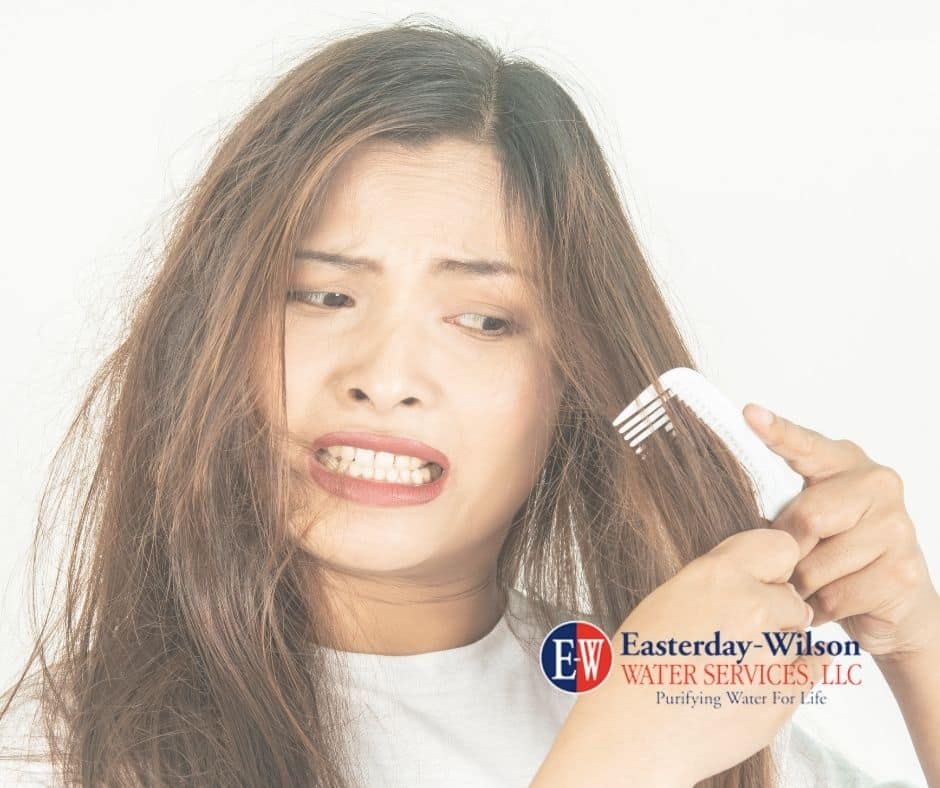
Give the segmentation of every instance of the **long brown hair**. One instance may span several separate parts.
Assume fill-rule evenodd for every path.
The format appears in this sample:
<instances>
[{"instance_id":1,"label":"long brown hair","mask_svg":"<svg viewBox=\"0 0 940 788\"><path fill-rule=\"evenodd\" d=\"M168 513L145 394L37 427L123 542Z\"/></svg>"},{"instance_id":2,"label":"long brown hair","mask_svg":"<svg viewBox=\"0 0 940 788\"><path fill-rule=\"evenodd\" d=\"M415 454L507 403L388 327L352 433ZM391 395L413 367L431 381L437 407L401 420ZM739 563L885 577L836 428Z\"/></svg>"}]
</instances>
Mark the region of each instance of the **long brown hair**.
<instances>
[{"instance_id":1,"label":"long brown hair","mask_svg":"<svg viewBox=\"0 0 940 788\"><path fill-rule=\"evenodd\" d=\"M640 460L610 427L613 416L664 370L694 365L629 223L607 162L586 120L557 78L526 58L510 56L441 22L409 18L391 26L356 31L328 43L283 76L232 128L181 205L159 267L135 302L122 340L97 373L58 451L40 504L31 574L63 533L71 540L61 559L65 582L36 635L36 647L2 707L6 715L16 694L30 689L38 700L50 757L68 780L84 785L347 785L349 777L331 689L341 688L317 654L318 628L326 626L316 595L317 564L286 525L297 507L281 421L265 417L262 390L275 384L283 406L283 319L293 254L339 162L360 143L381 138L413 147L451 136L493 147L501 164L505 211L516 252L537 267L539 304L556 329L550 347L563 387L554 440L536 485L513 519L497 566L497 580L551 606L593 613L612 634L641 598L731 533L762 524L745 474L712 433L678 402L670 405L676 435L655 434ZM768 786L774 777L770 751L766 748L703 786Z\"/></svg>"}]
</instances>

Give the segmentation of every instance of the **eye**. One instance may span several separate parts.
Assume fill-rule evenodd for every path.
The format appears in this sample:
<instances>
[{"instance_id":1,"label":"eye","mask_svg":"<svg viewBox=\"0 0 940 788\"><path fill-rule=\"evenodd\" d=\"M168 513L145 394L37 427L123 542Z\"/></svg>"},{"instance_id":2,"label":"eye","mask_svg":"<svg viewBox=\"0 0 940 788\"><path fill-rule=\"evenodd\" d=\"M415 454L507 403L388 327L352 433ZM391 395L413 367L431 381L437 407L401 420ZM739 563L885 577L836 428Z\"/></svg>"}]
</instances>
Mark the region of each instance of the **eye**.
<instances>
[{"instance_id":1,"label":"eye","mask_svg":"<svg viewBox=\"0 0 940 788\"><path fill-rule=\"evenodd\" d=\"M343 292L292 290L288 291L288 301L300 301L321 308L331 310L350 306L355 302ZM461 318L470 318L468 327L475 330L483 336L492 337L507 336L517 333L517 328L513 322L506 319L475 313L465 313L457 318L458 322Z\"/></svg>"},{"instance_id":2,"label":"eye","mask_svg":"<svg viewBox=\"0 0 940 788\"><path fill-rule=\"evenodd\" d=\"M473 324L475 324L468 327L474 328L482 334L486 336L500 336L512 334L515 330L514 324L508 320L475 313L466 313L458 317L470 317Z\"/></svg>"},{"instance_id":3,"label":"eye","mask_svg":"<svg viewBox=\"0 0 940 788\"><path fill-rule=\"evenodd\" d=\"M346 306L346 304L337 302L345 299L352 301L349 296L342 293L325 291L314 291L290 290L288 293L288 300L297 301L301 301L315 306L329 309Z\"/></svg>"}]
</instances>

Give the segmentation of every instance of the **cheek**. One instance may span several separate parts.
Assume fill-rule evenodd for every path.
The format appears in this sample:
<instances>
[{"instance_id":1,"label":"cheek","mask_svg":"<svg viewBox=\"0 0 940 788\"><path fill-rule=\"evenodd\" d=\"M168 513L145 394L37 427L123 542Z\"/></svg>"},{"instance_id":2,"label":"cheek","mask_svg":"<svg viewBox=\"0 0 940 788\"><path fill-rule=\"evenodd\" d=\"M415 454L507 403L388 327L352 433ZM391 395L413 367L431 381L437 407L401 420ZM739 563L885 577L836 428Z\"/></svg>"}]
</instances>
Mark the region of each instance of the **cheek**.
<instances>
[{"instance_id":1,"label":"cheek","mask_svg":"<svg viewBox=\"0 0 940 788\"><path fill-rule=\"evenodd\" d=\"M531 479L541 465L552 435L557 400L555 383L546 364L533 354L493 371L483 385L478 381L473 388L462 387L463 414L461 418L476 459L489 469L488 476L498 473Z\"/></svg>"},{"instance_id":2,"label":"cheek","mask_svg":"<svg viewBox=\"0 0 940 788\"><path fill-rule=\"evenodd\" d=\"M304 333L285 327L284 359L284 375L287 421L289 429L296 430L303 427L305 420L309 419L308 407L315 394L322 388L326 373L323 354L311 351L312 343L309 337L305 338Z\"/></svg>"}]
</instances>

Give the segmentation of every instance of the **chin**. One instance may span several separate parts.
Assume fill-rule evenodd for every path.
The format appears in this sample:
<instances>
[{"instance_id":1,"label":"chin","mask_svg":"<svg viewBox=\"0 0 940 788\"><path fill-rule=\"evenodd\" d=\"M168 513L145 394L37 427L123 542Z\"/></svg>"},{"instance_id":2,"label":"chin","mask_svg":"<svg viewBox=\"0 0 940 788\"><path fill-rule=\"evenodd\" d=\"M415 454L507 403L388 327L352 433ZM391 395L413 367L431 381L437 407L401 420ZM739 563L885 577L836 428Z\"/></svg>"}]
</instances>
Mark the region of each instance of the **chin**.
<instances>
[{"instance_id":1,"label":"chin","mask_svg":"<svg viewBox=\"0 0 940 788\"><path fill-rule=\"evenodd\" d=\"M442 531L437 523L432 530L418 523L413 516L395 517L385 513L379 518L357 518L351 523L327 522L316 526L308 533L304 545L309 552L331 568L352 574L361 573L388 573L419 569L449 552L448 547L439 541Z\"/></svg>"}]
</instances>

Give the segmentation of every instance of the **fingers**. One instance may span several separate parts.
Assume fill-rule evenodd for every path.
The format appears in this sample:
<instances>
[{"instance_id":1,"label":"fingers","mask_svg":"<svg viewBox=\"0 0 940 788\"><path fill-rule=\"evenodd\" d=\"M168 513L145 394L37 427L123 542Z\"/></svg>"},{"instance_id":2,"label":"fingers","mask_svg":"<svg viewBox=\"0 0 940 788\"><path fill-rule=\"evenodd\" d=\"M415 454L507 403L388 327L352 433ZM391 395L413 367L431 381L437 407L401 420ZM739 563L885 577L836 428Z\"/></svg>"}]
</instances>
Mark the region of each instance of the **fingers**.
<instances>
[{"instance_id":1,"label":"fingers","mask_svg":"<svg viewBox=\"0 0 940 788\"><path fill-rule=\"evenodd\" d=\"M802 555L806 555L820 540L850 529L859 522L876 503L881 490L875 476L881 475L866 468L858 468L833 477L805 489L785 506L770 527L788 531L800 543Z\"/></svg>"},{"instance_id":2,"label":"fingers","mask_svg":"<svg viewBox=\"0 0 940 788\"><path fill-rule=\"evenodd\" d=\"M781 416L769 412L770 421L763 419L760 412L766 409L750 403L743 409L743 414L750 427L766 445L785 460L798 473L811 482L819 481L832 475L864 463L868 458L856 444L846 440L834 440L816 431L797 424Z\"/></svg>"},{"instance_id":3,"label":"fingers","mask_svg":"<svg viewBox=\"0 0 940 788\"><path fill-rule=\"evenodd\" d=\"M916 588L920 587L927 570L922 554L914 551L909 551L900 556L886 553L864 568L821 587L806 600L816 611L814 621L818 625L831 621L868 613L875 613L899 607L894 600L908 600L913 598Z\"/></svg>"},{"instance_id":4,"label":"fingers","mask_svg":"<svg viewBox=\"0 0 940 788\"><path fill-rule=\"evenodd\" d=\"M797 592L793 584L788 583L766 585L764 589L764 595L768 609L770 620L774 622L774 627L779 630L804 630L809 626L814 616L814 610Z\"/></svg>"},{"instance_id":5,"label":"fingers","mask_svg":"<svg viewBox=\"0 0 940 788\"><path fill-rule=\"evenodd\" d=\"M798 563L790 579L802 598L806 599L825 585L865 568L893 547L881 523L871 518L866 518L849 531L824 539Z\"/></svg>"},{"instance_id":6,"label":"fingers","mask_svg":"<svg viewBox=\"0 0 940 788\"><path fill-rule=\"evenodd\" d=\"M706 555L727 561L733 566L742 569L764 583L782 583L787 581L792 573L800 556L800 547L796 540L786 531L768 528L757 528L734 534L724 540Z\"/></svg>"}]
</instances>

